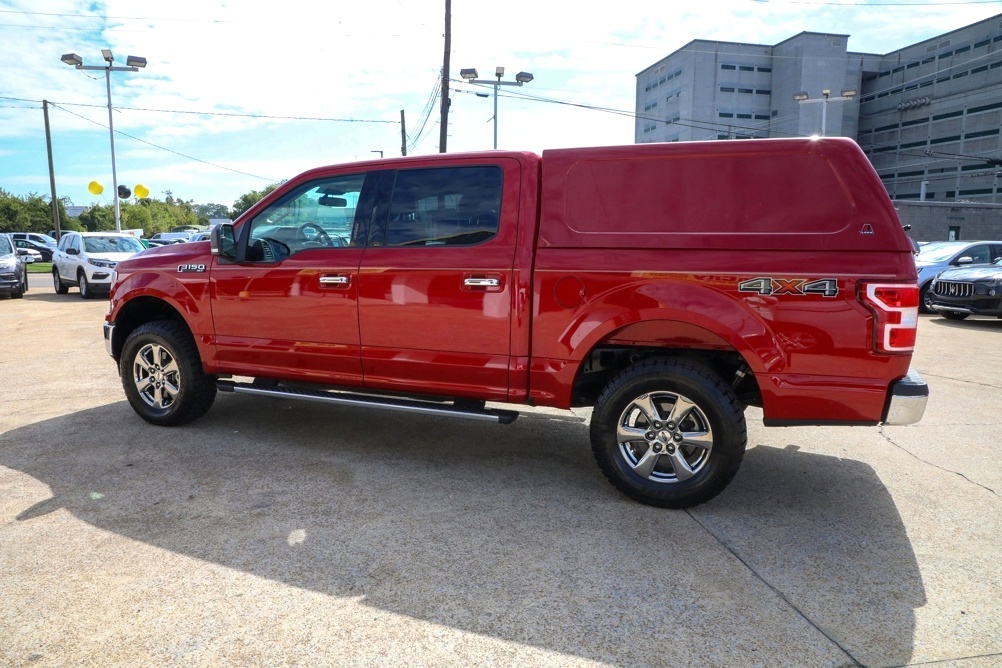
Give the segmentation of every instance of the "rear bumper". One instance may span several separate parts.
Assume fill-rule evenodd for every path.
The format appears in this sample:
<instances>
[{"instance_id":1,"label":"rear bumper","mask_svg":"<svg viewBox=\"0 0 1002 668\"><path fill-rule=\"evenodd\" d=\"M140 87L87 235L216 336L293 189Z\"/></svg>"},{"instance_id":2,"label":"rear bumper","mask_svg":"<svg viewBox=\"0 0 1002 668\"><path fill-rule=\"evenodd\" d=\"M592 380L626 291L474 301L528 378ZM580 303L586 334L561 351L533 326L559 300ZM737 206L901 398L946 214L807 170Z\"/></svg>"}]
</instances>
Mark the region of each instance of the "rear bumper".
<instances>
[{"instance_id":1,"label":"rear bumper","mask_svg":"<svg viewBox=\"0 0 1002 668\"><path fill-rule=\"evenodd\" d=\"M888 425L908 425L917 423L921 420L928 400L929 393L927 384L915 370L909 369L908 375L891 385L889 392L890 396L887 409L882 423Z\"/></svg>"}]
</instances>

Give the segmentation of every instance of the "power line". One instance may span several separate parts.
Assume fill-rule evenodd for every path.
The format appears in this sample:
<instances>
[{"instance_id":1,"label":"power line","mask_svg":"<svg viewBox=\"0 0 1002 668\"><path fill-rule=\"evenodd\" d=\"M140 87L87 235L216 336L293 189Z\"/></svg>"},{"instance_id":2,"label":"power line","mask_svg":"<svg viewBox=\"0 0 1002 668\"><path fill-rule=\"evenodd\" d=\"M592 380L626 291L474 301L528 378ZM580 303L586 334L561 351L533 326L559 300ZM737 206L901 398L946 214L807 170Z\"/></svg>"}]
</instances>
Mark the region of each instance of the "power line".
<instances>
[{"instance_id":1,"label":"power line","mask_svg":"<svg viewBox=\"0 0 1002 668\"><path fill-rule=\"evenodd\" d=\"M164 151L174 154L187 159L205 164L216 168L273 183L277 182L278 180L241 171L184 154L139 138L115 129L115 133ZM107 129L108 126L83 116L50 101L50 105L72 115Z\"/></svg>"}]
</instances>

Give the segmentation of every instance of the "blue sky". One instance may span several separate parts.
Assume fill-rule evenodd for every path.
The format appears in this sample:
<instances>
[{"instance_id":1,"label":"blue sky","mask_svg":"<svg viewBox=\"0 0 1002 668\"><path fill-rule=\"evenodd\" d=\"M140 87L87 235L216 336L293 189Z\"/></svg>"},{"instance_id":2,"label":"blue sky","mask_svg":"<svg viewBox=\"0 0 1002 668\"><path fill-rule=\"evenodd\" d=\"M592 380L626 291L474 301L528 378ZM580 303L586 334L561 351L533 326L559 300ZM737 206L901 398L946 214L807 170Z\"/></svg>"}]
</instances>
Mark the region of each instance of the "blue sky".
<instances>
[{"instance_id":1,"label":"blue sky","mask_svg":"<svg viewBox=\"0 0 1002 668\"><path fill-rule=\"evenodd\" d=\"M109 201L112 179L104 73L79 71L59 61L64 52L80 54L87 65L102 65L101 49L110 48L120 66L128 55L145 56L149 65L138 73L111 73L118 180L131 188L142 182L159 199L168 191L185 200L231 205L237 197L315 166L400 154L400 110L404 109L411 154L438 152L438 101L419 137L422 112L432 99L443 58L444 0L303 1L203 0L77 2L72 0L0 0L0 187L15 194L50 193L41 100L49 100L57 192L79 205ZM772 44L803 31L849 34L850 51L884 53L1001 13L1002 2L834 2L727 0L694 3L636 0L613 3L574 3L520 0L493 3L453 0L451 74L457 80L461 68L476 67L482 78L490 78L496 66L506 67L505 81L524 69L536 79L522 88L503 88L499 103L499 148L537 151L557 147L632 143L636 73L694 38ZM478 97L472 85L453 83L448 151L490 150L493 140L492 99ZM622 110L623 115L528 99L519 94ZM92 179L105 185L105 194L95 198L86 189Z\"/></svg>"}]
</instances>

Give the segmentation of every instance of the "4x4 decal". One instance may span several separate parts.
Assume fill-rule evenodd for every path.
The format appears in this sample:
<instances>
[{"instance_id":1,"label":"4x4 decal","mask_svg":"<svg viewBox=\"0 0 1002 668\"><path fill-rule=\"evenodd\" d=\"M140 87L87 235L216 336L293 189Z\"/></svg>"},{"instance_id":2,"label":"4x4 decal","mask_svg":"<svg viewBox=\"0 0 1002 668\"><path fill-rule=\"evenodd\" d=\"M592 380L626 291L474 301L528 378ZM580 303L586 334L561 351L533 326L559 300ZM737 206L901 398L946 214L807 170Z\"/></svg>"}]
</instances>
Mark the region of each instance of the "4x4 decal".
<instances>
[{"instance_id":1,"label":"4x4 decal","mask_svg":"<svg viewBox=\"0 0 1002 668\"><path fill-rule=\"evenodd\" d=\"M813 280L764 277L759 277L739 283L738 288L739 292L751 292L763 295L770 295L774 296L789 295L801 296L811 294L819 294L825 297L837 297L839 290L837 280L832 278Z\"/></svg>"}]
</instances>

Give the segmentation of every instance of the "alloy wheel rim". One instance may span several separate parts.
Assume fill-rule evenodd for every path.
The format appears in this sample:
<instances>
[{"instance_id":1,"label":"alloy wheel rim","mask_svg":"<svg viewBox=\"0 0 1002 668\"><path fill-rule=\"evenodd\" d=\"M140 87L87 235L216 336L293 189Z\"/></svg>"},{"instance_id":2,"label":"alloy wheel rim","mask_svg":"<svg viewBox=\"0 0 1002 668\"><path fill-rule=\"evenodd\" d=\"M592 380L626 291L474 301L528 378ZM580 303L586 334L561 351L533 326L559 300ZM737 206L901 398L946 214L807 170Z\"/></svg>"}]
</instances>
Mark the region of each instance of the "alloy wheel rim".
<instances>
[{"instance_id":1,"label":"alloy wheel rim","mask_svg":"<svg viewBox=\"0 0 1002 668\"><path fill-rule=\"evenodd\" d=\"M713 445L713 432L705 413L695 402L680 394L669 392L654 392L639 396L630 402L623 411L617 423L617 440L619 452L625 463L640 477L655 483L672 484L685 481L700 473L707 465Z\"/></svg>"},{"instance_id":2,"label":"alloy wheel rim","mask_svg":"<svg viewBox=\"0 0 1002 668\"><path fill-rule=\"evenodd\" d=\"M157 410L169 409L174 405L182 388L180 372L177 362L166 347L153 343L145 345L137 352L133 361L133 374L134 382L140 398L150 407Z\"/></svg>"}]
</instances>

